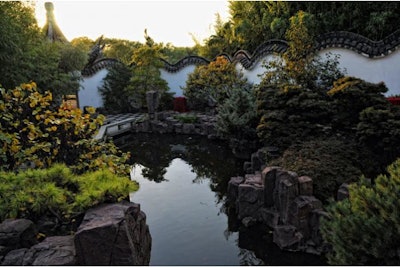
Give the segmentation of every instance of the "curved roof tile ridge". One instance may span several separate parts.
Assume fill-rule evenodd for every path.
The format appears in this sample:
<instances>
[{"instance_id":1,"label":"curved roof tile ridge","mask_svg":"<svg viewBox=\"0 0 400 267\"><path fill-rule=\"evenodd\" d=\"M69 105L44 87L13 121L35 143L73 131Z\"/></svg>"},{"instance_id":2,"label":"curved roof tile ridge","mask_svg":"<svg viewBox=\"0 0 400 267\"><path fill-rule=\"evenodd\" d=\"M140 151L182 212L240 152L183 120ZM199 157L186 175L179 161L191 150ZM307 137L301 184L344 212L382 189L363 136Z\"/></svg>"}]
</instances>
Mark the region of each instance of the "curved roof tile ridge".
<instances>
[{"instance_id":1,"label":"curved roof tile ridge","mask_svg":"<svg viewBox=\"0 0 400 267\"><path fill-rule=\"evenodd\" d=\"M94 75L95 74L99 71L105 68L110 67L120 62L116 59L108 58L103 58L96 60L94 63L90 64L89 64L81 71L81 75L85 77L89 77Z\"/></svg>"},{"instance_id":2,"label":"curved roof tile ridge","mask_svg":"<svg viewBox=\"0 0 400 267\"><path fill-rule=\"evenodd\" d=\"M187 56L185 57L174 64L172 64L165 60L164 59L160 59L164 64L164 69L168 71L169 72L176 72L182 69L187 66L192 65L205 65L210 63L210 60L207 59L203 57L197 56Z\"/></svg>"},{"instance_id":3,"label":"curved roof tile ridge","mask_svg":"<svg viewBox=\"0 0 400 267\"><path fill-rule=\"evenodd\" d=\"M372 58L383 57L395 51L400 44L400 30L398 30L379 41L373 41L359 34L345 31L338 31L322 34L316 37L314 51L319 51L327 48L340 47L352 50L362 55ZM231 62L240 62L245 69L252 69L261 58L267 55L276 53L280 54L285 52L288 47L288 41L277 39L272 39L263 43L256 48L252 55L248 51L242 50L237 51L232 58L225 54L219 54L225 57ZM175 72L193 63L185 58L184 58L173 65L164 60L166 71ZM211 60L196 56L189 56L203 59L204 65Z\"/></svg>"},{"instance_id":4,"label":"curved roof tile ridge","mask_svg":"<svg viewBox=\"0 0 400 267\"><path fill-rule=\"evenodd\" d=\"M319 51L328 48L339 47L351 50L370 58L374 58L383 57L395 51L400 45L400 29L379 41L373 41L359 34L343 31L330 32L317 36L314 47L314 51ZM247 51L243 50L239 50L231 57L225 53L220 54L212 60L207 59L203 57L194 55L184 57L173 65L166 60L160 59L164 64L164 70L172 73L177 72L189 65L205 65L216 60L217 57L222 56L231 62L239 62L244 68L248 70L252 69L261 58L271 54L281 54L285 52L288 47L288 41L277 39L272 39L263 43L256 48L252 55ZM107 58L96 59L92 64L88 64L81 72L83 76L91 76L102 69L113 65L119 62L117 59Z\"/></svg>"},{"instance_id":5,"label":"curved roof tile ridge","mask_svg":"<svg viewBox=\"0 0 400 267\"><path fill-rule=\"evenodd\" d=\"M343 31L330 32L325 34L319 35L316 39L315 50L318 51L327 48L336 47L340 47L352 50L358 53L371 58L382 57L387 55L395 51L400 44L400 30L398 30L383 39L378 41L374 41L369 39L364 36L355 33Z\"/></svg>"},{"instance_id":6,"label":"curved roof tile ridge","mask_svg":"<svg viewBox=\"0 0 400 267\"><path fill-rule=\"evenodd\" d=\"M276 53L284 53L288 47L288 43L286 41L277 39L272 39L263 43L257 47L251 56L246 50L240 50L235 53L232 61L240 62L245 69L249 69L253 68L258 61L264 56Z\"/></svg>"}]
</instances>

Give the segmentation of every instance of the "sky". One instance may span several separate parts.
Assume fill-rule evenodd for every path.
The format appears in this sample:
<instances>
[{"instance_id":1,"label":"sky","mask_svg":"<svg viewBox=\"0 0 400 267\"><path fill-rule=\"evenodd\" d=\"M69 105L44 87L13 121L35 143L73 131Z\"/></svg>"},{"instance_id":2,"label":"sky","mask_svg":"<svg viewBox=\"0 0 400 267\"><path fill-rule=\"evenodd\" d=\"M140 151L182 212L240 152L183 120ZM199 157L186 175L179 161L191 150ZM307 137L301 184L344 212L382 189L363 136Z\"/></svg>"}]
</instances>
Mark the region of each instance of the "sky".
<instances>
[{"instance_id":1,"label":"sky","mask_svg":"<svg viewBox=\"0 0 400 267\"><path fill-rule=\"evenodd\" d=\"M225 22L229 18L228 0L192 0L186 1L180 0L176 1L166 0L149 0L145 1L133 0L118 1L92 0L81 1L73 0L53 0L54 8L54 14L58 25L66 37L70 41L75 38L85 36L94 40L102 35L109 38L116 38L144 42L144 30L146 29L149 36L157 42L170 43L175 46L192 47L195 43L191 35L192 34L197 40L202 41L214 33L214 28L217 12ZM40 27L43 27L46 21L46 11L44 5L45 1L41 0L37 0L36 7L36 17Z\"/></svg>"}]
</instances>

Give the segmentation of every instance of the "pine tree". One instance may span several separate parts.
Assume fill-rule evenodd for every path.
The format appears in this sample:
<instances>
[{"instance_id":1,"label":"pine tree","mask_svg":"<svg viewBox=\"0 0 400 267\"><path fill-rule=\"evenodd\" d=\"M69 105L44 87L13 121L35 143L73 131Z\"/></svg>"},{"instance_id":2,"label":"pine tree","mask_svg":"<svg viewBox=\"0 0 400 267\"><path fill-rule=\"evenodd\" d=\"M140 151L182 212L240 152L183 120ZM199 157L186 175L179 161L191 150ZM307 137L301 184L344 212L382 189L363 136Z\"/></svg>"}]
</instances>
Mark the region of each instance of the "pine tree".
<instances>
[{"instance_id":1,"label":"pine tree","mask_svg":"<svg viewBox=\"0 0 400 267\"><path fill-rule=\"evenodd\" d=\"M399 197L400 193L400 159L388 167L388 175L378 175L373 186L365 180L358 184L352 184L349 189L350 198L330 205L328 211L330 218L322 220L321 227L321 231L324 239L332 245L333 251L328 257L329 263L333 265L400 265L400 201Z\"/></svg>"}]
</instances>

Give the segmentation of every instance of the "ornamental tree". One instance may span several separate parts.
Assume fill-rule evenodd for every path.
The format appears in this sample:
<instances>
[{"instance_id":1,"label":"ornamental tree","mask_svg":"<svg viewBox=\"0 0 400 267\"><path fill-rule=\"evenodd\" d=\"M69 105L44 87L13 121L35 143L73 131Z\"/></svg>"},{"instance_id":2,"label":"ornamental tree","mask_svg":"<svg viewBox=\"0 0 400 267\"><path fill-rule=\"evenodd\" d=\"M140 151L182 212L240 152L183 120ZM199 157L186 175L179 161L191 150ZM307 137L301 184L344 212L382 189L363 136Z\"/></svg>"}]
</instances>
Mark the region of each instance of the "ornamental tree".
<instances>
[{"instance_id":1,"label":"ornamental tree","mask_svg":"<svg viewBox=\"0 0 400 267\"><path fill-rule=\"evenodd\" d=\"M54 107L51 93L47 91L43 94L39 92L35 83L31 82L10 90L0 87L0 111L2 115L0 119L0 139L2 143L0 158L0 168L5 171L16 170L32 165L39 168L46 168L55 163L64 163L69 166L77 173L104 168L109 168L112 172L127 175L129 172L129 166L125 164L130 154L121 153L111 141L100 143L92 138L105 118L101 115L96 116L93 109L88 109L88 113L84 114L80 109L70 109L66 106Z\"/></svg>"}]
</instances>

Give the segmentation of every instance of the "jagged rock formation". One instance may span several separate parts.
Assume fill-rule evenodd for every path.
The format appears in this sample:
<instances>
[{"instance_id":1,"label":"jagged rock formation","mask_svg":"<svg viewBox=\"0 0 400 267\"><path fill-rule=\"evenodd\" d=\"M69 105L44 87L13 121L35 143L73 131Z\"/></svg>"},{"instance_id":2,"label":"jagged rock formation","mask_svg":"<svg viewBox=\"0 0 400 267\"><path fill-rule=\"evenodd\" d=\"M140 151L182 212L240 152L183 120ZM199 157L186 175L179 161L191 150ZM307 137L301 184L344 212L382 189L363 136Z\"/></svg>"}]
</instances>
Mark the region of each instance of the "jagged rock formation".
<instances>
[{"instance_id":1,"label":"jagged rock formation","mask_svg":"<svg viewBox=\"0 0 400 267\"><path fill-rule=\"evenodd\" d=\"M312 178L305 176L299 176L294 172L284 170L279 167L267 167L260 173L248 174L244 177L232 177L228 185L228 201L235 206L237 215L244 225L248 226L254 223L264 223L273 230L273 241L282 249L293 251L302 251L315 254L319 254L326 251L326 247L319 232L319 218L327 215L322 209L322 202L313 196L313 191Z\"/></svg>"}]
</instances>

